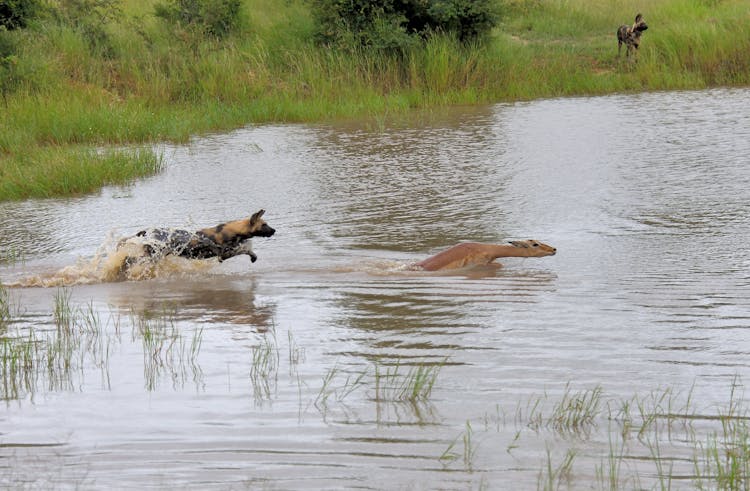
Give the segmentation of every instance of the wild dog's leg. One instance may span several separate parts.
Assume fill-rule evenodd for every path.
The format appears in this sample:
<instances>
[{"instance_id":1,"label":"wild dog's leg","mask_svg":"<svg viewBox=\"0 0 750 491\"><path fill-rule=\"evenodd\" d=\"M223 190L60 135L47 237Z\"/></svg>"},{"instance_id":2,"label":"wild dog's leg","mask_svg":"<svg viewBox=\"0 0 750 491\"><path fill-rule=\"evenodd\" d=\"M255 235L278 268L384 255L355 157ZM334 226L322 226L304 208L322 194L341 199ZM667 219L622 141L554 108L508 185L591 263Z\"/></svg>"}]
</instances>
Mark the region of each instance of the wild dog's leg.
<instances>
[{"instance_id":1,"label":"wild dog's leg","mask_svg":"<svg viewBox=\"0 0 750 491\"><path fill-rule=\"evenodd\" d=\"M225 248L219 256L219 262L240 255L248 255L253 263L258 259L251 247L251 240L247 239L236 244L230 247Z\"/></svg>"},{"instance_id":2,"label":"wild dog's leg","mask_svg":"<svg viewBox=\"0 0 750 491\"><path fill-rule=\"evenodd\" d=\"M616 36L618 41L618 59L621 55L621 48L623 43L625 43L627 35L627 26L623 25L621 25L616 32Z\"/></svg>"},{"instance_id":3,"label":"wild dog's leg","mask_svg":"<svg viewBox=\"0 0 750 491\"><path fill-rule=\"evenodd\" d=\"M223 252L218 256L219 263L225 261L223 260L229 259L238 255L244 254L248 255L253 263L257 261L257 255L253 251L249 250L244 250L240 251L234 250L227 250Z\"/></svg>"}]
</instances>

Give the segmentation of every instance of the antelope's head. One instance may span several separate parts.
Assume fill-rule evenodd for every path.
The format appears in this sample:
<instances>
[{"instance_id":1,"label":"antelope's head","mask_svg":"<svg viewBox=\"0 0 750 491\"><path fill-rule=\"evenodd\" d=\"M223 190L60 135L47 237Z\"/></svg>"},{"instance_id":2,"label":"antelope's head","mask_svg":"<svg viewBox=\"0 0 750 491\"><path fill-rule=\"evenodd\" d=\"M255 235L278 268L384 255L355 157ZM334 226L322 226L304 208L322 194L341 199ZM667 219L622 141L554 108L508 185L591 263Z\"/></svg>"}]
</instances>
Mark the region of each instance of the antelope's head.
<instances>
[{"instance_id":1,"label":"antelope's head","mask_svg":"<svg viewBox=\"0 0 750 491\"><path fill-rule=\"evenodd\" d=\"M523 256L528 257L542 257L554 255L556 254L556 248L530 238L529 240L517 241L509 241L515 247L523 250Z\"/></svg>"}]
</instances>

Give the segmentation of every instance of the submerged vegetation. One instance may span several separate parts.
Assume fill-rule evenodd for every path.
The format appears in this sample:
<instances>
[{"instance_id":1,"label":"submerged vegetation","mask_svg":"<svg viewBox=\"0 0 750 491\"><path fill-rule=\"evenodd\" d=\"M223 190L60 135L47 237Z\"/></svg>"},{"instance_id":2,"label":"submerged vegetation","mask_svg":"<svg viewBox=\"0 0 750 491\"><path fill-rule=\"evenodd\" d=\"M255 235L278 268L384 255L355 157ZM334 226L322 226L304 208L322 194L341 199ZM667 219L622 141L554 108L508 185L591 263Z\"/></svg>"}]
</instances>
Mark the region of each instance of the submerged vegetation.
<instances>
[{"instance_id":1,"label":"submerged vegetation","mask_svg":"<svg viewBox=\"0 0 750 491\"><path fill-rule=\"evenodd\" d=\"M747 489L750 478L750 407L740 379L731 380L728 390L711 386L709 400L696 396L694 387L684 392L670 387L620 398L600 387L577 389L568 384L550 393L528 396L527 400L501 400L490 413L476 414L482 409L464 400L464 411L452 422L440 414L443 404L453 404L452 389L439 379L443 372L457 367L447 361L377 358L367 365L335 366L323 374L299 375L305 361L298 343L289 332L287 361L274 328L254 335L257 343L247 346L242 377L249 381L243 396L272 411L274 403L299 397L299 424L304 426L308 410L330 425L358 424L378 432L403 425L423 429L429 437L420 443L431 458L445 470L483 479L480 487L493 486L491 475L509 459L523 464L542 490L593 488L598 489ZM186 330L170 308L102 318L101 308L93 303L74 304L71 290L61 289L54 294L48 313L28 315L22 311L13 291L0 286L0 400L8 404L34 399L47 393L106 389L118 391L117 384L129 384L120 377L110 377L110 365L117 367L119 357L143 358L143 391L171 390L163 384L170 381L172 390L202 390L226 383L221 370L205 378L199 362L205 331L197 326ZM279 368L286 362L289 366L288 374Z\"/></svg>"},{"instance_id":2,"label":"submerged vegetation","mask_svg":"<svg viewBox=\"0 0 750 491\"><path fill-rule=\"evenodd\" d=\"M202 372L197 360L201 348L203 329L194 329L190 338L176 326L173 314L167 310L156 314L131 312L128 321L123 321L119 315L110 315L104 320L93 302L78 306L71 302L72 290L60 289L55 292L50 319L38 318L25 319L21 313L20 304L4 286L0 283L0 401L8 402L28 398L33 399L37 393L47 391L70 391L82 386L87 372L93 370L100 373L102 386L110 389L110 357L123 343L123 325L131 325L131 340L142 345L145 388L150 392L157 389L160 380L169 379L175 387L183 387L189 378L199 387L202 382Z\"/></svg>"},{"instance_id":3,"label":"submerged vegetation","mask_svg":"<svg viewBox=\"0 0 750 491\"><path fill-rule=\"evenodd\" d=\"M608 0L494 0L490 2L436 1L428 10L414 12L431 35L420 35L418 42L404 42L398 35L408 33L397 12L364 22L380 29L380 44L396 49L372 49L372 43L321 45L320 26L312 12L326 1L276 0L63 0L44 2L19 2L30 10L16 12L0 29L0 200L86 193L106 183L119 183L160 171L160 157L144 146L163 140L182 142L197 133L271 121L308 121L333 118L383 116L414 108L623 91L698 88L720 85L746 85L750 80L750 40L745 33L750 17L745 0L657 0L647 5L629 0L615 3ZM618 59L614 32L619 24L630 23L640 9L650 26L643 38L637 64ZM476 28L483 36L466 35Z\"/></svg>"}]
</instances>

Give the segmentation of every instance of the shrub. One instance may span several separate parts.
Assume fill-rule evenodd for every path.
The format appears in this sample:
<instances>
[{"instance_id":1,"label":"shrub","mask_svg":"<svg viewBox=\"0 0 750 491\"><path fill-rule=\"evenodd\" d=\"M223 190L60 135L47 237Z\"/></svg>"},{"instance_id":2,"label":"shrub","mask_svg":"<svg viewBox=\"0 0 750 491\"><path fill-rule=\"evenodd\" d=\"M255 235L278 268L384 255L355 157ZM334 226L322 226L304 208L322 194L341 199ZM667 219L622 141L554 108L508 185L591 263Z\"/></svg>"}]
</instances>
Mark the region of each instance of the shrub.
<instances>
[{"instance_id":1,"label":"shrub","mask_svg":"<svg viewBox=\"0 0 750 491\"><path fill-rule=\"evenodd\" d=\"M217 38L225 38L239 27L240 23L241 0L167 0L166 3L155 4L155 15L170 24Z\"/></svg>"},{"instance_id":2,"label":"shrub","mask_svg":"<svg viewBox=\"0 0 750 491\"><path fill-rule=\"evenodd\" d=\"M62 25L67 26L80 33L92 52L100 53L104 58L112 58L116 56L107 30L107 26L121 19L122 14L121 5L121 0L60 0L57 8L52 8L51 13Z\"/></svg>"},{"instance_id":3,"label":"shrub","mask_svg":"<svg viewBox=\"0 0 750 491\"><path fill-rule=\"evenodd\" d=\"M7 96L14 90L18 83L18 79L16 71L18 60L16 53L17 49L16 42L9 31L4 26L0 26L0 96L2 96L3 103L7 105Z\"/></svg>"},{"instance_id":4,"label":"shrub","mask_svg":"<svg viewBox=\"0 0 750 491\"><path fill-rule=\"evenodd\" d=\"M480 38L488 34L498 21L498 13L493 4L487 0L433 0L428 9L428 13L431 20L433 29L454 33L460 41L465 42Z\"/></svg>"},{"instance_id":5,"label":"shrub","mask_svg":"<svg viewBox=\"0 0 750 491\"><path fill-rule=\"evenodd\" d=\"M22 28L26 27L29 20L37 14L40 8L39 0L0 0L0 26L10 30Z\"/></svg>"},{"instance_id":6,"label":"shrub","mask_svg":"<svg viewBox=\"0 0 750 491\"><path fill-rule=\"evenodd\" d=\"M402 49L428 37L434 32L440 32L452 34L463 43L485 36L496 25L498 13L493 0L385 0L378 2L363 0L311 0L312 7L318 26L318 36L323 43L334 44L352 49L363 47L382 49Z\"/></svg>"}]
</instances>

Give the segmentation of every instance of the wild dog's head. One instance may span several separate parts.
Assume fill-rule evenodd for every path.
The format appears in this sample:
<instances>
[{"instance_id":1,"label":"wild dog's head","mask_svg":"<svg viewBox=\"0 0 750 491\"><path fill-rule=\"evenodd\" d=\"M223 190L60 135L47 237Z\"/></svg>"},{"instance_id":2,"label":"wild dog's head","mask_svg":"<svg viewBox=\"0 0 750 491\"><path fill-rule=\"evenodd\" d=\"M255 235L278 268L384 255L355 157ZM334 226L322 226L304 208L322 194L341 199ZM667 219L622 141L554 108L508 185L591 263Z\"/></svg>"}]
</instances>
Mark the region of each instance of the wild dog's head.
<instances>
[{"instance_id":1,"label":"wild dog's head","mask_svg":"<svg viewBox=\"0 0 750 491\"><path fill-rule=\"evenodd\" d=\"M542 257L554 255L556 254L556 248L532 239L519 241L509 241L513 246L524 250L526 257Z\"/></svg>"},{"instance_id":2,"label":"wild dog's head","mask_svg":"<svg viewBox=\"0 0 750 491\"><path fill-rule=\"evenodd\" d=\"M266 211L267 210L259 210L250 217L243 220L238 220L235 222L230 222L226 224L225 229L228 228L231 230L233 225L236 225L237 235L246 235L249 237L270 237L277 232L273 229L261 218Z\"/></svg>"},{"instance_id":3,"label":"wild dog's head","mask_svg":"<svg viewBox=\"0 0 750 491\"><path fill-rule=\"evenodd\" d=\"M231 243L236 243L254 237L270 237L275 234L275 229L272 228L261 218L266 211L261 209L249 218L234 221L219 225L215 227L204 229L199 231L204 235L220 245Z\"/></svg>"},{"instance_id":4,"label":"wild dog's head","mask_svg":"<svg viewBox=\"0 0 750 491\"><path fill-rule=\"evenodd\" d=\"M635 21L632 27L632 31L640 33L648 29L648 27L641 13L638 13L635 18Z\"/></svg>"},{"instance_id":5,"label":"wild dog's head","mask_svg":"<svg viewBox=\"0 0 750 491\"><path fill-rule=\"evenodd\" d=\"M272 237L275 233L275 229L271 228L261 217L265 214L265 210L261 209L250 217L249 219L242 221L250 237Z\"/></svg>"},{"instance_id":6,"label":"wild dog's head","mask_svg":"<svg viewBox=\"0 0 750 491\"><path fill-rule=\"evenodd\" d=\"M636 49L639 47L641 40L641 36L644 31L648 29L648 27L640 12L636 17L633 25L630 31L629 44L633 45Z\"/></svg>"}]
</instances>

